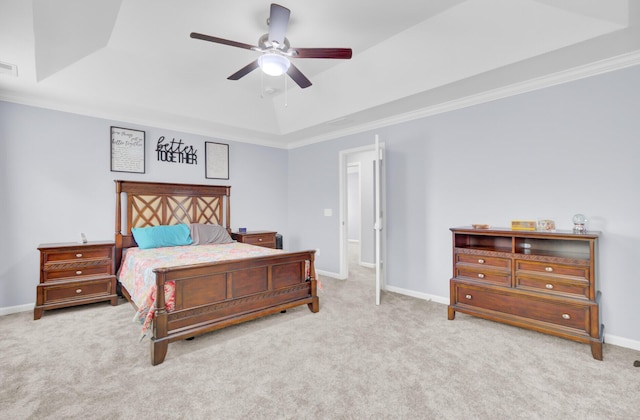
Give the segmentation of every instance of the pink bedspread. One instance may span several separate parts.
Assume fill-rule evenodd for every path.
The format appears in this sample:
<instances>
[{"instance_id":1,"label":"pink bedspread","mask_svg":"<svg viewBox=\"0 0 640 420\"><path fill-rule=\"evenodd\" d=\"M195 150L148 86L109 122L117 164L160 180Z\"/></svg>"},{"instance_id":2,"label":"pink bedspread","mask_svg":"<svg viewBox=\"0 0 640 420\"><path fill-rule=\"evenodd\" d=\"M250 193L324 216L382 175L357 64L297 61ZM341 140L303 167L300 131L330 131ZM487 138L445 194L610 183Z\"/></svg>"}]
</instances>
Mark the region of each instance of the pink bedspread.
<instances>
[{"instance_id":1,"label":"pink bedspread","mask_svg":"<svg viewBox=\"0 0 640 420\"><path fill-rule=\"evenodd\" d=\"M142 324L142 339L148 333L155 311L156 281L153 269L163 267L171 267L201 263L240 259L271 255L284 252L279 250L234 242L226 244L169 247L149 249L130 248L126 250L117 278L129 293L138 310L133 320ZM172 311L175 306L175 282L166 282L165 287L165 305L168 312Z\"/></svg>"}]
</instances>

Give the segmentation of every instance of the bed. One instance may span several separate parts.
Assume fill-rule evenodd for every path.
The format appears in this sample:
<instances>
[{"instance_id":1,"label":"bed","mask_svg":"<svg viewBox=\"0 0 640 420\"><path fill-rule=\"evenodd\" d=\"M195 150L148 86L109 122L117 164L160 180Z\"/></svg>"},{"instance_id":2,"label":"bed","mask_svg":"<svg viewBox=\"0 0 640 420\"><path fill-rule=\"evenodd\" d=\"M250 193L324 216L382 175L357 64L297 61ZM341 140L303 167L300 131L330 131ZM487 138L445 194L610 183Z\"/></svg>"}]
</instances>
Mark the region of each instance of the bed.
<instances>
[{"instance_id":1,"label":"bed","mask_svg":"<svg viewBox=\"0 0 640 420\"><path fill-rule=\"evenodd\" d=\"M222 328L284 311L290 308L306 304L313 313L319 312L319 303L314 265L314 251L287 252L280 250L270 250L247 244L236 244L227 247L249 247L256 248L230 258L222 258L212 261L156 267L152 270L155 277L152 314L148 332L151 345L151 363L156 366L165 360L169 343L190 338ZM116 274L120 272L129 248L132 256L139 248L131 229L197 224L222 226L230 233L230 186L222 186L161 183L116 180L115 255ZM135 303L138 290L130 290L118 279L119 292L140 312L140 306ZM194 250L202 245L193 245Z\"/></svg>"}]
</instances>

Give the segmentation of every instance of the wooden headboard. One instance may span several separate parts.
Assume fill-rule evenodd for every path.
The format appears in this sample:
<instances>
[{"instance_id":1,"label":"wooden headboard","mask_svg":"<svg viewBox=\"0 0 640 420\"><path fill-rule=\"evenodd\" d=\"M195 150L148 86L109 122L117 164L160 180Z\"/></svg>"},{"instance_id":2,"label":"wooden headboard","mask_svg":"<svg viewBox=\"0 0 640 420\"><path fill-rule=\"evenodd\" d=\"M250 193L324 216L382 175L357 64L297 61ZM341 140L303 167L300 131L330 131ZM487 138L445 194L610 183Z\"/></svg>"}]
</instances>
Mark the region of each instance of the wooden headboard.
<instances>
[{"instance_id":1,"label":"wooden headboard","mask_svg":"<svg viewBox=\"0 0 640 420\"><path fill-rule=\"evenodd\" d=\"M151 226L198 223L217 224L225 227L230 233L230 186L219 186L188 184L181 184L146 182L115 180L116 190L115 241L116 246L115 269L119 268L122 256L122 250L136 245L131 229L135 227L147 227Z\"/></svg>"}]
</instances>

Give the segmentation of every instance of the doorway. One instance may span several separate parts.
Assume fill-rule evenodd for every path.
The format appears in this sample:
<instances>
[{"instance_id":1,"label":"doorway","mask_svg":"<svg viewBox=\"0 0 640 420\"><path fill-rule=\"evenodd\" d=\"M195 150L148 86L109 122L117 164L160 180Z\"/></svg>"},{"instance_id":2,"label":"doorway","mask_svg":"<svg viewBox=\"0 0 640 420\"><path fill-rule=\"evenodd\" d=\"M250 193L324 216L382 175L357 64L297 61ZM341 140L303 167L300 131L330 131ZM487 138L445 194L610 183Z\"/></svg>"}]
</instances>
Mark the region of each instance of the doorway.
<instances>
[{"instance_id":1,"label":"doorway","mask_svg":"<svg viewBox=\"0 0 640 420\"><path fill-rule=\"evenodd\" d=\"M365 281L371 284L374 290L376 282L376 252L374 224L375 220L375 169L376 149L373 145L341 151L339 159L340 201L340 278L346 279L356 271L358 281Z\"/></svg>"},{"instance_id":2,"label":"doorway","mask_svg":"<svg viewBox=\"0 0 640 420\"><path fill-rule=\"evenodd\" d=\"M362 161L352 161L347 157L347 181L346 185L347 191L347 215L346 219L348 271L352 272L356 265L361 265L363 262L361 258L362 252L361 246L362 242L361 234L362 228L362 180L361 173Z\"/></svg>"}]
</instances>

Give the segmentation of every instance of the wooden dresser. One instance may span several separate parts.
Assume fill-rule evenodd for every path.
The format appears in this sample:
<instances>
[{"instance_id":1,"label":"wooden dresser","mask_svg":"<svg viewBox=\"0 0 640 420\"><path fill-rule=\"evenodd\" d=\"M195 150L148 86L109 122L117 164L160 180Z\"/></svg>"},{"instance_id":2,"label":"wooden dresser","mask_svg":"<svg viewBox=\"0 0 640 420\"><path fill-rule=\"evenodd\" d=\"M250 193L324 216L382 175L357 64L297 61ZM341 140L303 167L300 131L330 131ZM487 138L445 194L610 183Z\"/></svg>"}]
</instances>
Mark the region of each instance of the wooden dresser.
<instances>
[{"instance_id":1,"label":"wooden dresser","mask_svg":"<svg viewBox=\"0 0 640 420\"><path fill-rule=\"evenodd\" d=\"M448 319L453 320L456 311L589 344L594 358L602 361L603 326L600 322L599 300L600 296L597 286L597 262L598 232L575 234L570 231L547 232L533 231L515 231L508 229L476 229L469 227L451 228L453 235L453 276L450 281L450 304L448 308Z\"/></svg>"},{"instance_id":2,"label":"wooden dresser","mask_svg":"<svg viewBox=\"0 0 640 420\"><path fill-rule=\"evenodd\" d=\"M251 231L249 232L233 232L231 235L232 239L236 240L236 241L269 248L276 248L276 231Z\"/></svg>"},{"instance_id":3,"label":"wooden dresser","mask_svg":"<svg viewBox=\"0 0 640 420\"><path fill-rule=\"evenodd\" d=\"M37 248L40 252L40 282L37 287L36 305L34 311L34 320L40 319L44 310L60 308L103 301L110 301L111 305L117 305L116 280L114 273L114 262L115 246L114 242L105 242L71 243L60 243L42 244Z\"/></svg>"}]
</instances>

